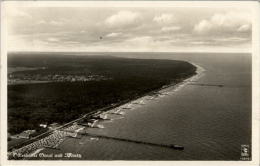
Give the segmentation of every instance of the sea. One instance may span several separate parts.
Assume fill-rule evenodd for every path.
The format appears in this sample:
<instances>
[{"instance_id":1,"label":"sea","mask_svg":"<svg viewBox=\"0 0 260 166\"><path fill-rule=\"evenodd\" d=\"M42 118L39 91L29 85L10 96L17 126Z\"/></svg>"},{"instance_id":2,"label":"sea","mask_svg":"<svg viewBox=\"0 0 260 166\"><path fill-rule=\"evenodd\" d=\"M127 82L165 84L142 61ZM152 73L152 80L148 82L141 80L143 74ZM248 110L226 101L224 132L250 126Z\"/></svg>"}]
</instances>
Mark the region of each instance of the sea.
<instances>
[{"instance_id":1,"label":"sea","mask_svg":"<svg viewBox=\"0 0 260 166\"><path fill-rule=\"evenodd\" d=\"M223 160L227 161L232 160L241 160L241 149L245 144L249 149L249 157L251 146L251 122L252 110L251 73L252 59L251 54L241 53L99 53L103 55L109 55L130 58L182 60L198 65L202 70L199 76L191 80L184 81L184 83L174 87L169 87L163 92L157 95L144 97L128 105L129 109L124 109L123 106L117 110L121 114L115 114L103 113L109 120L102 120L98 122L99 128L89 128L85 131L95 134L161 144L175 144L183 146L185 150L177 150L163 147L111 139L97 138L89 136L84 136L77 139L73 138L67 138L63 143L59 145L59 150L53 149L44 149L40 153L52 153L56 154L63 153L71 153L70 157L64 157L61 159L76 160Z\"/></svg>"}]
</instances>

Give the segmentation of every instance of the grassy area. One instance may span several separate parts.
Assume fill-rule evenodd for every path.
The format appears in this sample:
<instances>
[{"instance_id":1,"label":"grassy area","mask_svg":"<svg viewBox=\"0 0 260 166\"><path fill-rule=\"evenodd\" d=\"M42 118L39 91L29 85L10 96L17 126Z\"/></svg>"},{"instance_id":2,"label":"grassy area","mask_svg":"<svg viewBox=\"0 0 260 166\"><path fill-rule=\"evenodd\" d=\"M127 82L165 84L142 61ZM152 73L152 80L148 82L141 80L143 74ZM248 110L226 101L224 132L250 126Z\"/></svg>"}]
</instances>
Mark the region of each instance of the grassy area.
<instances>
[{"instance_id":1,"label":"grassy area","mask_svg":"<svg viewBox=\"0 0 260 166\"><path fill-rule=\"evenodd\" d=\"M160 88L164 85L174 82L180 82L182 79L195 74L196 67L186 62L170 60L155 60L133 59L120 58L105 56L86 56L66 55L36 54L21 54L17 53L8 55L8 67L25 67L40 68L35 70L19 71L12 73L19 76L39 74L42 75L56 74L79 75L101 75L106 77L113 78L108 80L92 81L60 82L54 82L35 84L8 85L8 132L11 134L16 134L28 129L36 129L39 133L41 130L38 124L45 123L49 124L55 122L62 124L77 118L81 115L100 108L128 99L132 99L153 90Z\"/></svg>"}]
</instances>

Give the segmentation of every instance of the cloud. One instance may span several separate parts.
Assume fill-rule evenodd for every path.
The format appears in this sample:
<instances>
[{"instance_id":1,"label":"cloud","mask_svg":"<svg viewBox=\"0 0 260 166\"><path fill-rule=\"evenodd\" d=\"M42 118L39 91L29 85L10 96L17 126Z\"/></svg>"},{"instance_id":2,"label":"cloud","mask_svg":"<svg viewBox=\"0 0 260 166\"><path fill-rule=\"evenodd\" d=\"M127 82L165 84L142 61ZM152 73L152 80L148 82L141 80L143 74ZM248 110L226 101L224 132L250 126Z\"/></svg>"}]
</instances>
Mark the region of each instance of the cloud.
<instances>
[{"instance_id":1,"label":"cloud","mask_svg":"<svg viewBox=\"0 0 260 166\"><path fill-rule=\"evenodd\" d=\"M243 24L245 25L241 25L237 30L239 32L247 32L251 30L251 25L249 24Z\"/></svg>"},{"instance_id":2,"label":"cloud","mask_svg":"<svg viewBox=\"0 0 260 166\"><path fill-rule=\"evenodd\" d=\"M223 33L239 31L239 32L246 31L250 31L251 29L251 21L250 16L248 13L238 12L228 12L226 13L217 13L213 15L208 19L204 19L202 20L194 26L194 30L195 32L201 34L218 33Z\"/></svg>"},{"instance_id":3,"label":"cloud","mask_svg":"<svg viewBox=\"0 0 260 166\"><path fill-rule=\"evenodd\" d=\"M213 27L213 23L212 25L209 21L205 20L200 21L198 24L195 25L194 30L195 31L199 33L208 33Z\"/></svg>"},{"instance_id":4,"label":"cloud","mask_svg":"<svg viewBox=\"0 0 260 166\"><path fill-rule=\"evenodd\" d=\"M135 45L138 44L136 45L142 44L142 45L146 43L152 43L154 41L152 37L150 36L140 36L142 37L137 37L126 40L128 43L131 43Z\"/></svg>"},{"instance_id":5,"label":"cloud","mask_svg":"<svg viewBox=\"0 0 260 166\"><path fill-rule=\"evenodd\" d=\"M37 24L46 24L48 23L44 20L41 20L36 23Z\"/></svg>"},{"instance_id":6,"label":"cloud","mask_svg":"<svg viewBox=\"0 0 260 166\"><path fill-rule=\"evenodd\" d=\"M164 37L166 38L151 36L141 36L139 37L135 37L128 39L123 42L124 43L127 45L129 45L137 47L144 47L150 49L148 48L157 47L167 47L172 45L172 43L176 43L177 40L176 39L168 38Z\"/></svg>"},{"instance_id":7,"label":"cloud","mask_svg":"<svg viewBox=\"0 0 260 166\"><path fill-rule=\"evenodd\" d=\"M163 27L160 29L164 32L171 32L180 30L182 28L179 26L166 26L168 27Z\"/></svg>"},{"instance_id":8,"label":"cloud","mask_svg":"<svg viewBox=\"0 0 260 166\"><path fill-rule=\"evenodd\" d=\"M63 43L68 44L73 44L71 45L77 44L75 45L80 44L82 43L75 41L74 41L66 41Z\"/></svg>"},{"instance_id":9,"label":"cloud","mask_svg":"<svg viewBox=\"0 0 260 166\"><path fill-rule=\"evenodd\" d=\"M59 26L63 25L63 22L61 21L50 21L49 24L55 26Z\"/></svg>"},{"instance_id":10,"label":"cloud","mask_svg":"<svg viewBox=\"0 0 260 166\"><path fill-rule=\"evenodd\" d=\"M105 21L106 24L111 27L124 27L133 25L137 24L141 17L141 16L138 12L126 11L119 11L119 12L107 18Z\"/></svg>"},{"instance_id":11,"label":"cloud","mask_svg":"<svg viewBox=\"0 0 260 166\"><path fill-rule=\"evenodd\" d=\"M118 43L119 50L120 49L128 50L143 51L152 51L157 49L158 51L158 47L166 46L164 45L163 45L158 42L153 38L155 37L149 36L137 36L139 37L134 37L121 42L122 43Z\"/></svg>"},{"instance_id":12,"label":"cloud","mask_svg":"<svg viewBox=\"0 0 260 166\"><path fill-rule=\"evenodd\" d=\"M153 22L154 21L160 24L169 24L173 22L174 20L174 16L171 14L161 14L160 16L156 16L153 18Z\"/></svg>"},{"instance_id":13,"label":"cloud","mask_svg":"<svg viewBox=\"0 0 260 166\"><path fill-rule=\"evenodd\" d=\"M248 38L238 37L227 37L225 38L217 38L213 39L214 41L221 42L231 42L229 43L234 42L241 42L242 43L249 40Z\"/></svg>"},{"instance_id":14,"label":"cloud","mask_svg":"<svg viewBox=\"0 0 260 166\"><path fill-rule=\"evenodd\" d=\"M60 40L58 38L50 37L46 39L48 40L46 41L53 42L58 42Z\"/></svg>"},{"instance_id":15,"label":"cloud","mask_svg":"<svg viewBox=\"0 0 260 166\"><path fill-rule=\"evenodd\" d=\"M123 50L126 51L167 51L171 50L175 51L175 48L184 51L193 49L198 50L202 48L208 48L212 49L221 47L243 49L240 47L251 49L251 47L244 47L251 44L251 18L249 10L238 11L238 8L216 9L214 8L205 10L197 9L184 8L180 10L176 8L160 8L156 9L148 8L129 8L98 8L93 10L89 8L71 9L69 13L67 9L33 8L20 8L16 10L8 10L14 17L8 17L8 36L13 35L14 39L7 40L11 50L29 50L33 49L42 51L47 50L72 50L113 51ZM103 36L103 40L100 40L100 36Z\"/></svg>"},{"instance_id":16,"label":"cloud","mask_svg":"<svg viewBox=\"0 0 260 166\"><path fill-rule=\"evenodd\" d=\"M59 21L53 20L51 21L41 20L39 21L35 24L44 25L58 26L60 26L64 24L64 22L63 21Z\"/></svg>"},{"instance_id":17,"label":"cloud","mask_svg":"<svg viewBox=\"0 0 260 166\"><path fill-rule=\"evenodd\" d=\"M220 37L216 37L212 38L195 38L188 40L184 43L189 44L204 46L206 45L211 46L229 46L241 44L250 43L250 40L248 38L238 37L224 37L226 38Z\"/></svg>"},{"instance_id":18,"label":"cloud","mask_svg":"<svg viewBox=\"0 0 260 166\"><path fill-rule=\"evenodd\" d=\"M31 18L33 17L29 14L25 12L18 9L19 8L14 8L11 10L7 10L7 15L8 17L19 18Z\"/></svg>"},{"instance_id":19,"label":"cloud","mask_svg":"<svg viewBox=\"0 0 260 166\"><path fill-rule=\"evenodd\" d=\"M190 44L197 45L204 45L210 43L206 41L191 41Z\"/></svg>"},{"instance_id":20,"label":"cloud","mask_svg":"<svg viewBox=\"0 0 260 166\"><path fill-rule=\"evenodd\" d=\"M110 33L105 36L108 37L117 37L123 34L120 32L118 33Z\"/></svg>"}]
</instances>

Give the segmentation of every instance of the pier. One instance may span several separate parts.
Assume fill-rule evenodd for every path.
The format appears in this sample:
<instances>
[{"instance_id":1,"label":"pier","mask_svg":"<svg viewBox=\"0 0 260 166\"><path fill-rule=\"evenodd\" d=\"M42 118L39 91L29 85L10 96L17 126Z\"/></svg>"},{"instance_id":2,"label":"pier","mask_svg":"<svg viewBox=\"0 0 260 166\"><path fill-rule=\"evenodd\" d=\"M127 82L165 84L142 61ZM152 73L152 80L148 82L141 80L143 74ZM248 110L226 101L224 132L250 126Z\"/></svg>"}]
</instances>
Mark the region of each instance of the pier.
<instances>
[{"instance_id":1,"label":"pier","mask_svg":"<svg viewBox=\"0 0 260 166\"><path fill-rule=\"evenodd\" d=\"M179 145L174 144L170 144L154 143L148 142L136 140L129 139L123 138L114 137L110 136L101 135L95 134L84 132L78 132L78 134L85 136L97 137L98 138L114 140L128 142L133 143L146 145L153 146L168 148L176 150L184 150L184 147Z\"/></svg>"},{"instance_id":2,"label":"pier","mask_svg":"<svg viewBox=\"0 0 260 166\"><path fill-rule=\"evenodd\" d=\"M195 83L189 83L188 85L202 86L211 86L218 87L222 87L225 85L219 84L209 84Z\"/></svg>"}]
</instances>

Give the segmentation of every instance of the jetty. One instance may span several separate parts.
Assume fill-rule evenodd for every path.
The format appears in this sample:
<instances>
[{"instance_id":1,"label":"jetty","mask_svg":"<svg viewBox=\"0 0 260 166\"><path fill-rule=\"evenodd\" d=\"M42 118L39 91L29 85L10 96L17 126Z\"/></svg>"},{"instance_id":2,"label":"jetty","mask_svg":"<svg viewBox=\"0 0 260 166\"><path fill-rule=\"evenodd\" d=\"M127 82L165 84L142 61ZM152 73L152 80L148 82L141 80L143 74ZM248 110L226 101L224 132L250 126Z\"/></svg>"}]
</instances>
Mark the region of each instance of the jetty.
<instances>
[{"instance_id":1,"label":"jetty","mask_svg":"<svg viewBox=\"0 0 260 166\"><path fill-rule=\"evenodd\" d=\"M211 86L218 87L222 87L225 85L219 84L209 84L195 83L189 83L188 85L202 86Z\"/></svg>"},{"instance_id":2,"label":"jetty","mask_svg":"<svg viewBox=\"0 0 260 166\"><path fill-rule=\"evenodd\" d=\"M86 136L94 137L103 139L107 139L121 141L133 143L146 145L153 146L168 148L176 150L184 150L184 147L180 145L172 144L155 143L147 142L138 140L134 140L126 138L121 138L109 136L102 135L96 134L85 132L78 132L79 135Z\"/></svg>"}]
</instances>

